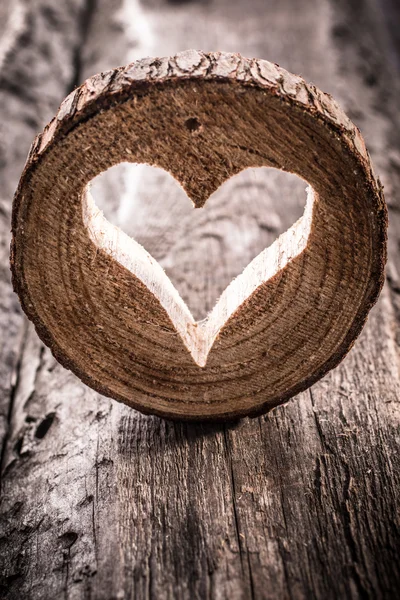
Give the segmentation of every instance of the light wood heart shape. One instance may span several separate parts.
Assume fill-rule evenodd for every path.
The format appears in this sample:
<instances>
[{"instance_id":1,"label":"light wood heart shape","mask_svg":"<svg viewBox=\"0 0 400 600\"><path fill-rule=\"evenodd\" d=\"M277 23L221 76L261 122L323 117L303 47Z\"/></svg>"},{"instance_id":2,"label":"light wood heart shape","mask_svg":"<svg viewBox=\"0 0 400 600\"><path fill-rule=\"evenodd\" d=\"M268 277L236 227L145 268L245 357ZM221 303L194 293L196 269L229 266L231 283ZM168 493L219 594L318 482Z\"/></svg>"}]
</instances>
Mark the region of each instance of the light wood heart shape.
<instances>
[{"instance_id":1,"label":"light wood heart shape","mask_svg":"<svg viewBox=\"0 0 400 600\"><path fill-rule=\"evenodd\" d=\"M92 77L65 99L58 113L34 143L14 199L11 258L14 285L26 313L60 362L93 388L144 412L185 419L219 419L263 413L314 383L341 360L352 345L382 287L386 254L387 215L381 185L375 177L360 133L329 95L273 64L222 53L205 54L191 50L171 58L147 59ZM197 324L165 273L142 247L105 219L89 195L88 184L97 174L123 161L146 163L166 169L177 179L198 208L226 179L248 167L270 166L293 172L309 183L308 201L303 217L262 253L229 285L206 320Z\"/></svg>"}]
</instances>

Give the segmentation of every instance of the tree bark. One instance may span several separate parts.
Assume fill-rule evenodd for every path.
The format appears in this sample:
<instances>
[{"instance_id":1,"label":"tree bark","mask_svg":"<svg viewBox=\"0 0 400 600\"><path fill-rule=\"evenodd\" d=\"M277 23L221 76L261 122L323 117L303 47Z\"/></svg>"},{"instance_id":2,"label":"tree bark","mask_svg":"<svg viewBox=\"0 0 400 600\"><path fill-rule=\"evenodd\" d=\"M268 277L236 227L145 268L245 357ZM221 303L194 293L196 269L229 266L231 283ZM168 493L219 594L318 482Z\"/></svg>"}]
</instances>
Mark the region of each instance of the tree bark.
<instances>
[{"instance_id":1,"label":"tree bark","mask_svg":"<svg viewBox=\"0 0 400 600\"><path fill-rule=\"evenodd\" d=\"M399 479L399 337L400 289L398 250L400 227L399 79L397 45L382 1L309 0L261 2L168 3L160 0L145 6L115 2L37 2L21 3L23 19L15 19L17 33L8 37L11 50L1 65L2 134L1 139L1 324L3 336L0 370L3 434L0 558L4 599L93 598L395 598L400 584L398 503ZM145 416L96 394L56 362L22 317L16 298L11 291L8 269L8 235L11 201L32 137L48 121L70 88L90 75L143 56L171 55L188 47L230 51L265 58L303 76L336 97L364 135L391 210L388 282L358 341L343 363L308 391L264 417L225 425L180 424ZM256 180L245 175L229 184L202 215L193 219L180 193L162 175L141 169L132 221L127 195L128 167L104 176L98 196L109 197L109 218L121 224L160 261L196 317L209 310L232 277L299 216L296 182L264 171ZM235 218L227 224L233 201ZM266 189L272 201L262 205ZM250 201L240 203L245 189Z\"/></svg>"}]
</instances>

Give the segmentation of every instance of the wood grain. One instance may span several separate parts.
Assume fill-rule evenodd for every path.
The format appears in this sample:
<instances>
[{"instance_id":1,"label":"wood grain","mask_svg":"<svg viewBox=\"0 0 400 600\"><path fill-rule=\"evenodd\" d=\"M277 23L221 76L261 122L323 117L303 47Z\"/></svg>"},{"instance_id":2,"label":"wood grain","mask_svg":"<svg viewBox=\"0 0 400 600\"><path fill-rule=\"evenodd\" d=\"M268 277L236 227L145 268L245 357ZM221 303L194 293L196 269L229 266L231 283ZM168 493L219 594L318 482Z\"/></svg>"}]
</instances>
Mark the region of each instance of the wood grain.
<instances>
[{"instance_id":1,"label":"wood grain","mask_svg":"<svg viewBox=\"0 0 400 600\"><path fill-rule=\"evenodd\" d=\"M304 1L264 3L256 0L243 4L219 0L211 4L153 2L136 9L133 3L98 3L82 54L80 83L88 76L147 55L171 55L190 46L261 56L300 74L337 98L365 136L390 207L389 281L359 340L345 361L312 389L267 416L229 426L178 424L144 416L94 393L58 365L30 328L24 334L22 319L8 283L1 287L11 304L2 309L7 355L1 363L4 407L13 399L2 470L1 551L2 595L7 598L311 598L396 598L400 582L398 563L399 417L398 333L399 281L399 80L385 14L377 1ZM233 181L233 194L222 189L201 222L182 219L177 230L158 237L160 219L168 225L176 216L157 194L160 174L145 172L136 204L137 214L144 216L146 249L169 265L167 272L193 310L209 310L228 282L272 239L264 224L262 190L278 189L280 181L260 172L251 211L230 221L225 217L230 199L238 204L240 186L249 179ZM20 111L13 112L11 102L2 112L20 158L1 163L4 232L8 231L11 200L33 134L33 127L20 134ZM111 173L104 195L116 204L126 181ZM255 218L260 225L241 255L235 253L235 231L254 231ZM33 46L19 46L11 55L16 72ZM186 260L199 267L198 243L210 255L205 269L188 270ZM50 111L36 124L39 131L67 92L61 84ZM62 27L51 36L55 46L73 34ZM8 237L4 236L4 277L7 273ZM285 227L296 220L291 206ZM19 105L34 115L30 101ZM185 247L179 238L193 239L193 244ZM207 236L216 231L221 242ZM38 4L30 3L38 16Z\"/></svg>"},{"instance_id":2,"label":"wood grain","mask_svg":"<svg viewBox=\"0 0 400 600\"><path fill-rule=\"evenodd\" d=\"M59 361L94 389L146 413L185 419L222 419L266 412L315 382L339 362L353 344L383 284L386 244L387 215L381 185L375 176L361 134L330 96L274 64L229 53L207 54L188 49L170 58L148 58L93 76L64 100L56 116L34 141L13 204L11 261L14 287L29 318ZM86 188L95 175L120 162L151 163L172 173L198 209L225 180L247 167L272 166L296 173L311 185L303 217L251 262L226 289L206 319L197 323L161 268L143 248L105 220Z\"/></svg>"}]
</instances>

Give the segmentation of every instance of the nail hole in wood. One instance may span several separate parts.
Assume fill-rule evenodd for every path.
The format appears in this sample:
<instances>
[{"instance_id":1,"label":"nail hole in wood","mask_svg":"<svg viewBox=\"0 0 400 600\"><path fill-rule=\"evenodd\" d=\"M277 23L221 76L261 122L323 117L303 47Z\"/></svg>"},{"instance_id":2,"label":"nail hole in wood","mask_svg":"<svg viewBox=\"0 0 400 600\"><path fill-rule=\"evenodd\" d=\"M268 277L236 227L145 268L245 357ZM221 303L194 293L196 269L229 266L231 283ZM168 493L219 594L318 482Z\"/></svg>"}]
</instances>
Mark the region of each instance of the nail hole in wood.
<instances>
[{"instance_id":1,"label":"nail hole in wood","mask_svg":"<svg viewBox=\"0 0 400 600\"><path fill-rule=\"evenodd\" d=\"M45 417L38 426L35 433L35 437L38 439L42 439L45 437L49 430L53 422L55 417L55 413L51 413Z\"/></svg>"},{"instance_id":2,"label":"nail hole in wood","mask_svg":"<svg viewBox=\"0 0 400 600\"><path fill-rule=\"evenodd\" d=\"M192 133L194 133L198 131L201 127L201 123L197 117L190 117L192 118L188 118L185 122L185 127Z\"/></svg>"},{"instance_id":3,"label":"nail hole in wood","mask_svg":"<svg viewBox=\"0 0 400 600\"><path fill-rule=\"evenodd\" d=\"M62 546L66 549L67 549L71 548L78 538L78 534L76 532L70 531L59 536L59 540Z\"/></svg>"}]
</instances>

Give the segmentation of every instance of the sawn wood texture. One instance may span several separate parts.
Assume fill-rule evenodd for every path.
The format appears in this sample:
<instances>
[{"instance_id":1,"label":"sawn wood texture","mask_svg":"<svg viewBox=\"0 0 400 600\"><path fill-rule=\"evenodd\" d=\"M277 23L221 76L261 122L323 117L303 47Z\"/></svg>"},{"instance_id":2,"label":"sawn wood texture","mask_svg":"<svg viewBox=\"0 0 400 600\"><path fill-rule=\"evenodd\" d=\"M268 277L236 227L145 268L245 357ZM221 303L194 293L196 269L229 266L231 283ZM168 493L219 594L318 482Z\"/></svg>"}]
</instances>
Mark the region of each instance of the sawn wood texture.
<instances>
[{"instance_id":1,"label":"sawn wood texture","mask_svg":"<svg viewBox=\"0 0 400 600\"><path fill-rule=\"evenodd\" d=\"M227 53L203 53L188 49L171 58L148 58L92 77L65 99L56 116L34 142L14 200L12 254L13 283L24 308L42 338L60 362L96 390L144 412L182 419L223 419L266 412L311 385L342 359L359 333L384 281L387 218L381 183L376 179L361 134L332 98L300 78L271 63ZM304 215L261 254L227 287L205 320L196 322L164 272L144 249L102 217L87 189L93 177L120 162L146 163L169 170L199 209L224 181L246 168L270 166L294 173L310 184Z\"/></svg>"}]
</instances>

